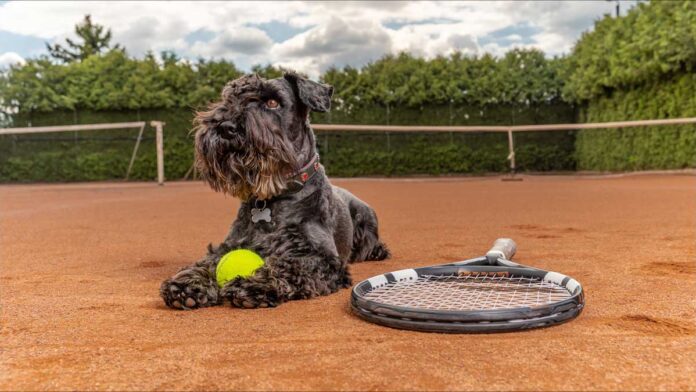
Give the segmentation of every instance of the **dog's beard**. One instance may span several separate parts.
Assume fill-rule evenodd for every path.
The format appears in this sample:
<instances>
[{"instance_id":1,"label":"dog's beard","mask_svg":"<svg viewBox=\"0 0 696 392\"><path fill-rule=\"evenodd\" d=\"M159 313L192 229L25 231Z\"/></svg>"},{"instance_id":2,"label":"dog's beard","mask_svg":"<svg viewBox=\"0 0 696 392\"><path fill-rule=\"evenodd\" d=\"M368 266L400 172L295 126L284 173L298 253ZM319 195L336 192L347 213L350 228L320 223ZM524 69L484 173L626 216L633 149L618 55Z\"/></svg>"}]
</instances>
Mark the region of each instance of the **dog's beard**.
<instances>
[{"instance_id":1,"label":"dog's beard","mask_svg":"<svg viewBox=\"0 0 696 392\"><path fill-rule=\"evenodd\" d=\"M203 177L214 190L228 193L245 201L252 197L264 200L281 194L286 188L287 176L291 174L296 166L292 145L279 127L257 110L247 111L244 132L236 133L230 138L224 138L208 126L207 115L212 116L212 111L201 113L197 116L196 140L196 166Z\"/></svg>"}]
</instances>

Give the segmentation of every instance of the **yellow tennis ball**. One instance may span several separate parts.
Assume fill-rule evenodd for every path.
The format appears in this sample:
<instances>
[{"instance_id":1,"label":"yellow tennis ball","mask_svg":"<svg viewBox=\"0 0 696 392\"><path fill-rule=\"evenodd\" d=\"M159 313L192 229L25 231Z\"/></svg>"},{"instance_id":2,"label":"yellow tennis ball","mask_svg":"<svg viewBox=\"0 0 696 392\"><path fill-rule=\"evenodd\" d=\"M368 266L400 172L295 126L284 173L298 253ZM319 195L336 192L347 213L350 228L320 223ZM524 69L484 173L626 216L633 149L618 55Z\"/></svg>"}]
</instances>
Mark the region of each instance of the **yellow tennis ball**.
<instances>
[{"instance_id":1,"label":"yellow tennis ball","mask_svg":"<svg viewBox=\"0 0 696 392\"><path fill-rule=\"evenodd\" d=\"M229 252L223 256L217 266L216 275L218 285L221 287L226 283L238 277L248 277L253 275L256 271L256 270L264 265L264 260L256 253L250 250L244 249L238 249Z\"/></svg>"}]
</instances>

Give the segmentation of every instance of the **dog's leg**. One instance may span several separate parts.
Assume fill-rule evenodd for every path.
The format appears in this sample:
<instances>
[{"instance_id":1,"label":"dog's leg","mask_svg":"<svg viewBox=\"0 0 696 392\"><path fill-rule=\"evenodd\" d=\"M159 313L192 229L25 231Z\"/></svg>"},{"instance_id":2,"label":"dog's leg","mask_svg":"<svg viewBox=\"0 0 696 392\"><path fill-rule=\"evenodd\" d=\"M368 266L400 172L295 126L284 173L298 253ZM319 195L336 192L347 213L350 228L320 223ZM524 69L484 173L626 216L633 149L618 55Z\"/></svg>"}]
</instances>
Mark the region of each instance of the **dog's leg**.
<instances>
[{"instance_id":1,"label":"dog's leg","mask_svg":"<svg viewBox=\"0 0 696 392\"><path fill-rule=\"evenodd\" d=\"M380 241L378 231L378 223L376 214L372 208L361 200L357 198L353 198L349 204L350 212L353 224L353 242L349 262L381 260L387 259L391 256L390 252L386 245Z\"/></svg>"},{"instance_id":2,"label":"dog's leg","mask_svg":"<svg viewBox=\"0 0 696 392\"><path fill-rule=\"evenodd\" d=\"M348 207L353 226L353 236L351 254L350 252L349 262L380 260L388 259L391 255L386 245L380 241L378 231L378 222L376 213L369 205L345 189L333 185L334 193L343 200Z\"/></svg>"},{"instance_id":3,"label":"dog's leg","mask_svg":"<svg viewBox=\"0 0 696 392\"><path fill-rule=\"evenodd\" d=\"M352 282L345 263L340 261L338 257L330 256L326 257L314 256L309 256L304 258L276 259L267 259L267 265L248 278L238 278L227 283L221 291L221 295L227 298L233 306L246 308L273 307L289 300L312 298L318 296L331 294L342 288L350 287Z\"/></svg>"},{"instance_id":4,"label":"dog's leg","mask_svg":"<svg viewBox=\"0 0 696 392\"><path fill-rule=\"evenodd\" d=\"M389 258L391 255L389 250L385 244L379 240L377 219L375 214L369 206L365 205L352 215L354 227L353 234L353 246L351 251L350 262L383 260Z\"/></svg>"},{"instance_id":5,"label":"dog's leg","mask_svg":"<svg viewBox=\"0 0 696 392\"><path fill-rule=\"evenodd\" d=\"M203 259L193 265L185 267L173 276L162 283L160 289L160 294L167 306L177 309L193 309L197 308L217 305L222 302L219 293L219 288L217 284L215 272L217 264L220 258L219 256L211 252Z\"/></svg>"}]
</instances>

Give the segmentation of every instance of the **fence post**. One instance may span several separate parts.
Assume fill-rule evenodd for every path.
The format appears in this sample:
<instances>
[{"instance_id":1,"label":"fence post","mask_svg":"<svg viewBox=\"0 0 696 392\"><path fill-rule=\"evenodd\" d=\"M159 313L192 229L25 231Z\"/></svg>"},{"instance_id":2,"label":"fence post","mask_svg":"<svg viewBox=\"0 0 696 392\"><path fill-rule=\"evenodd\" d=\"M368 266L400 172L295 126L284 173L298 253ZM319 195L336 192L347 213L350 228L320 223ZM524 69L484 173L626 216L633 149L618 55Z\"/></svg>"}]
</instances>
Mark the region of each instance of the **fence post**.
<instances>
[{"instance_id":1,"label":"fence post","mask_svg":"<svg viewBox=\"0 0 696 392\"><path fill-rule=\"evenodd\" d=\"M142 123L142 125L140 128L136 143L132 152L131 160L130 161L127 171L126 175L125 180L128 180L137 154L140 142L141 142L145 126L145 123Z\"/></svg>"},{"instance_id":2,"label":"fence post","mask_svg":"<svg viewBox=\"0 0 696 392\"><path fill-rule=\"evenodd\" d=\"M512 129L508 129L507 134L508 134L509 154L507 158L510 162L510 168L511 174L515 174L516 167L515 162L515 155L514 148L513 133Z\"/></svg>"},{"instance_id":3,"label":"fence post","mask_svg":"<svg viewBox=\"0 0 696 392\"><path fill-rule=\"evenodd\" d=\"M156 133L157 164L158 182L159 185L164 185L164 164L163 137L163 127L166 123L159 121L151 121L151 126L155 127Z\"/></svg>"}]
</instances>

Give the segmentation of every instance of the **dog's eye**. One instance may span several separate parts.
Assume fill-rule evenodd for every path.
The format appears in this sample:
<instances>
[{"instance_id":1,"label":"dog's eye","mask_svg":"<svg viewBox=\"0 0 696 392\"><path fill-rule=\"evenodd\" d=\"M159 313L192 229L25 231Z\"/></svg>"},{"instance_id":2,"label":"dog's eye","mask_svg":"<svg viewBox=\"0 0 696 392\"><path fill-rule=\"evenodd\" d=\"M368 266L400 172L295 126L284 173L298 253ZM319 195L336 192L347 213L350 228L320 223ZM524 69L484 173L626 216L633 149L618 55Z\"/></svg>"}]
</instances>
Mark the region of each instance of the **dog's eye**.
<instances>
[{"instance_id":1,"label":"dog's eye","mask_svg":"<svg viewBox=\"0 0 696 392\"><path fill-rule=\"evenodd\" d=\"M266 106L269 108L274 109L279 107L279 102L273 99L270 99L266 101Z\"/></svg>"}]
</instances>

